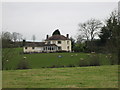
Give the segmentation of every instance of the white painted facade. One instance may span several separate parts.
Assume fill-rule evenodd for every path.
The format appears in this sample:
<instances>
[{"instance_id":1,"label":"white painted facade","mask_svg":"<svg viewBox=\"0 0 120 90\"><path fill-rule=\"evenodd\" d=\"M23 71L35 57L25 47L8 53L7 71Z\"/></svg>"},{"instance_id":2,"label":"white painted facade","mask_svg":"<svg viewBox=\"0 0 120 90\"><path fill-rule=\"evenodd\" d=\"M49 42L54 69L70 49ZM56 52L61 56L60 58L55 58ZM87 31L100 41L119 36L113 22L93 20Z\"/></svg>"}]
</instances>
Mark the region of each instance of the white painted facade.
<instances>
[{"instance_id":1,"label":"white painted facade","mask_svg":"<svg viewBox=\"0 0 120 90\"><path fill-rule=\"evenodd\" d=\"M38 53L43 51L43 47L32 47L28 46L30 47L24 47L23 50L25 53L34 52L38 52Z\"/></svg>"},{"instance_id":2,"label":"white painted facade","mask_svg":"<svg viewBox=\"0 0 120 90\"><path fill-rule=\"evenodd\" d=\"M61 47L61 50L68 51L72 52L71 51L71 40L49 40L50 41L46 41L46 45L47 43L51 44L55 44L59 47ZM61 43L58 42L60 41Z\"/></svg>"},{"instance_id":3,"label":"white painted facade","mask_svg":"<svg viewBox=\"0 0 120 90\"><path fill-rule=\"evenodd\" d=\"M46 38L45 42L28 42L25 47L23 47L24 54L25 53L30 53L37 52L35 53L46 52L51 52L62 51L66 51L71 52L71 41L68 37L68 35L67 33L67 37L66 37L62 35L54 35L50 37Z\"/></svg>"},{"instance_id":4,"label":"white painted facade","mask_svg":"<svg viewBox=\"0 0 120 90\"><path fill-rule=\"evenodd\" d=\"M56 46L49 46L37 47L32 47L28 46L30 47L25 46L23 49L24 53L30 53L37 52L35 53L46 52L54 52L58 51L58 47Z\"/></svg>"}]
</instances>

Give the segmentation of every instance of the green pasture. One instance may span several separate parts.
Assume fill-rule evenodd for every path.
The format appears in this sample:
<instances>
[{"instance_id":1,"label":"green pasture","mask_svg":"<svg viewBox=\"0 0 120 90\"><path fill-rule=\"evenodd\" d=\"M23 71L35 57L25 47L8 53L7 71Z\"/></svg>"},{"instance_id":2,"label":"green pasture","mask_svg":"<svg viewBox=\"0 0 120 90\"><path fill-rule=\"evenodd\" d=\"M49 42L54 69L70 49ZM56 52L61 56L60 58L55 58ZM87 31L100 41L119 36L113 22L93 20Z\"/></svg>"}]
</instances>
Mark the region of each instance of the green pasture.
<instances>
[{"instance_id":1,"label":"green pasture","mask_svg":"<svg viewBox=\"0 0 120 90\"><path fill-rule=\"evenodd\" d=\"M2 81L3 88L118 88L118 65L103 65L105 66L100 66L82 67L78 67L54 68L46 68L36 69L18 70L4 70L3 73L3 83Z\"/></svg>"},{"instance_id":2,"label":"green pasture","mask_svg":"<svg viewBox=\"0 0 120 90\"><path fill-rule=\"evenodd\" d=\"M12 52L9 52L8 56L9 57L5 59L5 64L4 64L5 66L4 67L8 69L16 69L16 67L20 61L21 60L25 57L26 57L26 59L28 62L31 68L35 69L39 68L50 67L55 65L60 66L66 66L64 67L71 66L79 66L80 62L80 60L86 60L90 58L93 54L89 53L42 53L26 54L20 54L21 51L22 53L22 48L15 48L10 51ZM95 59L99 59L101 65L110 65L110 61L108 57L107 58L107 53L106 55L104 54L95 54L93 55L97 55L99 56ZM9 50L8 49L4 49L3 52L4 54L3 55L6 57L5 55L7 55L5 53ZM60 56L62 57L59 57Z\"/></svg>"}]
</instances>

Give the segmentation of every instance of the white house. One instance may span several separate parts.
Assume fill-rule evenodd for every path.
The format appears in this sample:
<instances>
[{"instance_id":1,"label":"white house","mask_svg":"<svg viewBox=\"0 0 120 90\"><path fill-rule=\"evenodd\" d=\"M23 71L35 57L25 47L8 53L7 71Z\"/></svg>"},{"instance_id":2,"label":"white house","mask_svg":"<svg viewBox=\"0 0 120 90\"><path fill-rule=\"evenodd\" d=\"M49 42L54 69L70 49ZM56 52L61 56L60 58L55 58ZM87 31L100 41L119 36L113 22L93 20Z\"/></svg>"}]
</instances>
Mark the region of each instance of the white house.
<instances>
[{"instance_id":1,"label":"white house","mask_svg":"<svg viewBox=\"0 0 120 90\"><path fill-rule=\"evenodd\" d=\"M69 34L67 34L66 37L63 35L53 35L50 37L48 37L48 34L46 40L43 42L26 42L26 44L23 48L23 52L26 53L34 53L47 52L51 52L64 51L71 52L71 40L69 38Z\"/></svg>"},{"instance_id":2,"label":"white house","mask_svg":"<svg viewBox=\"0 0 120 90\"><path fill-rule=\"evenodd\" d=\"M62 35L54 35L50 37L47 36L47 39L45 40L45 44L54 44L58 46L58 50L66 51L70 51L71 53L71 40L69 39L69 35L67 33L66 37Z\"/></svg>"}]
</instances>

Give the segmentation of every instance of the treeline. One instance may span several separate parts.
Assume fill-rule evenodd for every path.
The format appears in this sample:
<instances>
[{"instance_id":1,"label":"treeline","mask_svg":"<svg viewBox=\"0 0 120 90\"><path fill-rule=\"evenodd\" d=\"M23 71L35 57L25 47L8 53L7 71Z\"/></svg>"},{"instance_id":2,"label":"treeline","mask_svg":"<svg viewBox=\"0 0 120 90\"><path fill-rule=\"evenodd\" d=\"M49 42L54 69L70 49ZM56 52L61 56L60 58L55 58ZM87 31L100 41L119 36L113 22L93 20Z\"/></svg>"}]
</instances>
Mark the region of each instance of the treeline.
<instances>
[{"instance_id":1,"label":"treeline","mask_svg":"<svg viewBox=\"0 0 120 90\"><path fill-rule=\"evenodd\" d=\"M115 11L111 13L109 17L105 20L104 25L102 21L95 19L93 19L93 18L83 23L79 23L79 29L78 31L79 33L76 40L72 38L71 37L72 45L72 51L74 52L78 52L93 53L104 53L112 55L110 61L111 59L111 64L120 64L120 21L118 19L118 13ZM12 58L14 54L13 54L15 51L16 50L12 48L19 47L23 47L25 45L25 41L20 33L14 32L13 33L7 32L2 32L1 35L0 39L2 42L2 69L6 68L6 66L5 66L8 61L8 59ZM93 58L95 58L95 60L94 60L98 65L97 59L98 61L98 57L96 56L91 59L93 62ZM33 39L33 43L34 42L36 38L34 34L32 38ZM86 66L86 62L81 62L84 63L85 63ZM87 64L90 65L92 64ZM8 49L5 49L6 48Z\"/></svg>"},{"instance_id":2,"label":"treeline","mask_svg":"<svg viewBox=\"0 0 120 90\"><path fill-rule=\"evenodd\" d=\"M89 52L104 53L110 53L115 56L115 60L119 60L120 62L120 21L118 19L118 13L115 11L111 13L108 19L107 18L105 22L104 23L106 24L104 24L100 21L96 19L92 19L87 21L88 22L80 23L79 26L79 33L77 37L77 41L75 43L75 40L71 38L73 47L72 48L73 51L76 52L87 52L91 53Z\"/></svg>"},{"instance_id":3,"label":"treeline","mask_svg":"<svg viewBox=\"0 0 120 90\"><path fill-rule=\"evenodd\" d=\"M3 31L1 34L0 38L2 43L2 48L8 48L21 47L23 46L23 40L24 42L23 35L22 34L15 32L12 33L7 31Z\"/></svg>"}]
</instances>

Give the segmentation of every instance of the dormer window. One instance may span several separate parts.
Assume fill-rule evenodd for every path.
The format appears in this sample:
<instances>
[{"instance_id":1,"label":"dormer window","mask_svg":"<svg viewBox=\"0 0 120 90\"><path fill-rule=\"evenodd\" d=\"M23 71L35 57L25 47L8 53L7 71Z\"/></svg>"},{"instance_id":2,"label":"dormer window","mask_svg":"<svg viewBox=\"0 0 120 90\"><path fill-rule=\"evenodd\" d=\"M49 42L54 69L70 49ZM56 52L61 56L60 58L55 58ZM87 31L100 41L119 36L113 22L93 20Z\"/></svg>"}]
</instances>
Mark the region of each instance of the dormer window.
<instances>
[{"instance_id":1,"label":"dormer window","mask_svg":"<svg viewBox=\"0 0 120 90\"><path fill-rule=\"evenodd\" d=\"M58 41L58 44L61 44L61 41Z\"/></svg>"},{"instance_id":2,"label":"dormer window","mask_svg":"<svg viewBox=\"0 0 120 90\"><path fill-rule=\"evenodd\" d=\"M34 47L31 48L34 49Z\"/></svg>"}]
</instances>

